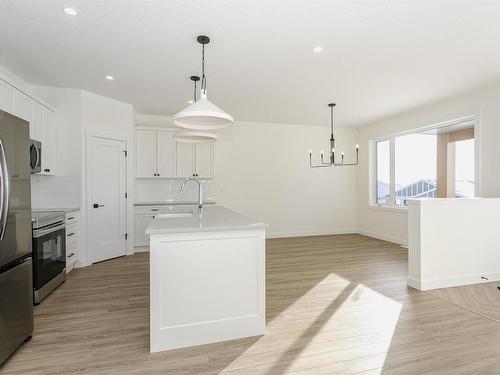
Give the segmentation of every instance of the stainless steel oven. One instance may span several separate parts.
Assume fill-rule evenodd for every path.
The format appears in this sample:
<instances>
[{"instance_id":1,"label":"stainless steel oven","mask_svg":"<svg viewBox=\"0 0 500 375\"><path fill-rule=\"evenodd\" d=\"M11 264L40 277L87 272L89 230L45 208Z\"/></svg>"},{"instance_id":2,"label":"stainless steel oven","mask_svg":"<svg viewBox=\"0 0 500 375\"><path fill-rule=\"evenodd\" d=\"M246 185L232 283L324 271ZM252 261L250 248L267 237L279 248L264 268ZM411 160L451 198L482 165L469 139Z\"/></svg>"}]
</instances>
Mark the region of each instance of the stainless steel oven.
<instances>
[{"instance_id":1,"label":"stainless steel oven","mask_svg":"<svg viewBox=\"0 0 500 375\"><path fill-rule=\"evenodd\" d=\"M30 158L31 174L40 173L41 171L42 150L42 146L41 142L35 140L31 140L30 149Z\"/></svg>"},{"instance_id":2,"label":"stainless steel oven","mask_svg":"<svg viewBox=\"0 0 500 375\"><path fill-rule=\"evenodd\" d=\"M66 256L65 245L66 235L65 212L33 212L33 273L34 295L34 303L37 304L62 283L65 281Z\"/></svg>"}]
</instances>

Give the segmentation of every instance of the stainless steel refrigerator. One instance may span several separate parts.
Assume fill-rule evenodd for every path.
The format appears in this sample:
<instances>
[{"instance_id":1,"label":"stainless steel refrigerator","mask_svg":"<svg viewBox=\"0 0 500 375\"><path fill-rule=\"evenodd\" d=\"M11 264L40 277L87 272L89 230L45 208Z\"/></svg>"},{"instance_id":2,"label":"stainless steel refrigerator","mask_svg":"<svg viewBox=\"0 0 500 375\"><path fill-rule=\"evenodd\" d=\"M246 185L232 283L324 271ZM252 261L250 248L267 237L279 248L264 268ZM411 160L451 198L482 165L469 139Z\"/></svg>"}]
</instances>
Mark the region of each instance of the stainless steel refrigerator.
<instances>
[{"instance_id":1,"label":"stainless steel refrigerator","mask_svg":"<svg viewBox=\"0 0 500 375\"><path fill-rule=\"evenodd\" d=\"M31 211L30 152L29 124L25 121L0 110L0 366L25 341L30 339L33 329L33 294L31 253L32 249Z\"/></svg>"}]
</instances>

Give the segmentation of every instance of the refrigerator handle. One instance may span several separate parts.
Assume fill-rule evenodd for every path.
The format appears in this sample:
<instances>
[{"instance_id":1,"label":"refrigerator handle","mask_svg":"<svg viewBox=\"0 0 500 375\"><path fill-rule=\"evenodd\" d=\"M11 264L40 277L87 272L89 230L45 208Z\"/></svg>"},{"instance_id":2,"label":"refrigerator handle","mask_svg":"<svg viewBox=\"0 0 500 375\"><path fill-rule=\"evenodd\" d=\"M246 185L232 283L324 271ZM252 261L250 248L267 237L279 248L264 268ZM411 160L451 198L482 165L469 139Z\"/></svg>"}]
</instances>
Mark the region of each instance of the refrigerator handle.
<instances>
[{"instance_id":1,"label":"refrigerator handle","mask_svg":"<svg viewBox=\"0 0 500 375\"><path fill-rule=\"evenodd\" d=\"M0 240L4 239L8 217L10 197L10 178L7 166L7 162L5 154L5 150L2 141L0 140L0 200Z\"/></svg>"}]
</instances>

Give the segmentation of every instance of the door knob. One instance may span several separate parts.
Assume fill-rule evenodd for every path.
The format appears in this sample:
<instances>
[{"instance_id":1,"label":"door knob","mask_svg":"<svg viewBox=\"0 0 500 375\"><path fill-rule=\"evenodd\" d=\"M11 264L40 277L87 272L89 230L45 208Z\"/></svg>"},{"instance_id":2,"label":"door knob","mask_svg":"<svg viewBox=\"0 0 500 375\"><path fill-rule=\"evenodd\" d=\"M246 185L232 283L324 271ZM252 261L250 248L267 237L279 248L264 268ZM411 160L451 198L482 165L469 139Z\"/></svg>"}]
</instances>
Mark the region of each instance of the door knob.
<instances>
[{"instance_id":1,"label":"door knob","mask_svg":"<svg viewBox=\"0 0 500 375\"><path fill-rule=\"evenodd\" d=\"M93 209L94 208L104 207L104 205L99 205L101 204L94 203L93 205Z\"/></svg>"}]
</instances>

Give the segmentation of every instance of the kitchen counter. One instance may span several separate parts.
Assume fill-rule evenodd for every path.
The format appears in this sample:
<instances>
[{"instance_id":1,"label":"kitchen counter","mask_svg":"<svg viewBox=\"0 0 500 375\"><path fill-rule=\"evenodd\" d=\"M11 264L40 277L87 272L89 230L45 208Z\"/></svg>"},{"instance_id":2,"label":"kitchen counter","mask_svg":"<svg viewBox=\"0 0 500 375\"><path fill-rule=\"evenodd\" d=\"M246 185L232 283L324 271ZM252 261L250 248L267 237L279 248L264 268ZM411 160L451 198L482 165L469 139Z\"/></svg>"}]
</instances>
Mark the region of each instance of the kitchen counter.
<instances>
[{"instance_id":1,"label":"kitchen counter","mask_svg":"<svg viewBox=\"0 0 500 375\"><path fill-rule=\"evenodd\" d=\"M180 233L235 230L260 229L266 229L267 225L254 220L233 211L223 206L210 206L202 208L200 215L197 207L180 207L168 213L192 213L192 216L186 217L154 218L147 228L146 233L150 235L155 234Z\"/></svg>"},{"instance_id":2,"label":"kitchen counter","mask_svg":"<svg viewBox=\"0 0 500 375\"><path fill-rule=\"evenodd\" d=\"M134 206L148 206L175 205L196 205L199 203L196 201L187 201L177 200L175 201L154 201L136 202L135 201ZM212 205L216 204L216 202L212 200L206 200L208 201L203 201L203 205Z\"/></svg>"},{"instance_id":3,"label":"kitchen counter","mask_svg":"<svg viewBox=\"0 0 500 375\"><path fill-rule=\"evenodd\" d=\"M168 210L168 214L192 212L190 217L153 218L146 230L150 237L150 351L155 352L261 335L265 334L265 232L267 225L237 213L223 206L210 206L204 207L200 218L197 206L177 206L172 210Z\"/></svg>"}]
</instances>

